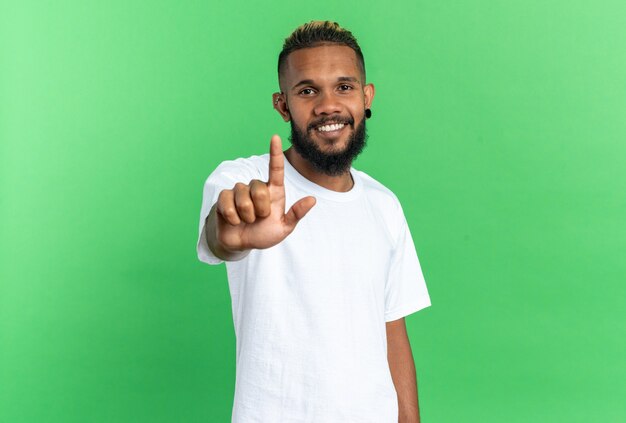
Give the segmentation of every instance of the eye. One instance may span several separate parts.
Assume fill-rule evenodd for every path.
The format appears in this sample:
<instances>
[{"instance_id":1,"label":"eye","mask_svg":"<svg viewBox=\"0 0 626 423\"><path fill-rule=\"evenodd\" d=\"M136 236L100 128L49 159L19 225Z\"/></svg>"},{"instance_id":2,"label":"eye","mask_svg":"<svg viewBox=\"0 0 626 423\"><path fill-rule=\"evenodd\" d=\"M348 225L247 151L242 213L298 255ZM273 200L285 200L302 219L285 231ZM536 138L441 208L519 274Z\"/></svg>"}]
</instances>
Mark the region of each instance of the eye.
<instances>
[{"instance_id":1,"label":"eye","mask_svg":"<svg viewBox=\"0 0 626 423\"><path fill-rule=\"evenodd\" d=\"M343 84L339 86L339 89L342 91L348 91L353 89L353 87L347 84Z\"/></svg>"},{"instance_id":2,"label":"eye","mask_svg":"<svg viewBox=\"0 0 626 423\"><path fill-rule=\"evenodd\" d=\"M298 93L307 96L313 94L314 90L310 88L306 88L302 90Z\"/></svg>"}]
</instances>

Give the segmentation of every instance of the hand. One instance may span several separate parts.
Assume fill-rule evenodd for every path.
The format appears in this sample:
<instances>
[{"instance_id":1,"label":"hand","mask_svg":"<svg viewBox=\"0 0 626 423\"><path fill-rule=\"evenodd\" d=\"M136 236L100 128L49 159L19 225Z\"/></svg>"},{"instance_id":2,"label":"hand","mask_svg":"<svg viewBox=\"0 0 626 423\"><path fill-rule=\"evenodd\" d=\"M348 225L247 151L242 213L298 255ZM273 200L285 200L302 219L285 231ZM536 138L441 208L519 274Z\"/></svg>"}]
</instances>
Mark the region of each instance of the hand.
<instances>
[{"instance_id":1,"label":"hand","mask_svg":"<svg viewBox=\"0 0 626 423\"><path fill-rule=\"evenodd\" d=\"M284 161L281 138L275 134L271 139L270 148L269 171L269 179L267 183L257 180L252 180L249 184L237 183L233 189L221 191L216 204L217 226L217 240L224 249L231 251L242 251L252 249L262 249L271 247L277 244L287 237L295 228L297 224L315 204L316 200L311 196L304 197L293 204L289 211L285 214Z\"/></svg>"}]
</instances>

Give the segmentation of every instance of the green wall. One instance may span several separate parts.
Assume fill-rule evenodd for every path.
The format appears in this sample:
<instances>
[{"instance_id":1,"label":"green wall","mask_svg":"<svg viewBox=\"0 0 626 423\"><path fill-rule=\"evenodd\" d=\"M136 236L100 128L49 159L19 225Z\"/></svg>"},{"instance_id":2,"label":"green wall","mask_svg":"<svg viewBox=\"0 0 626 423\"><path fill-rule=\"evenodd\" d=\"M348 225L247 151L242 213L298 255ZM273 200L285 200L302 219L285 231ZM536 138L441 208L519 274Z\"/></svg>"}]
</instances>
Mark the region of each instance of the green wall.
<instances>
[{"instance_id":1,"label":"green wall","mask_svg":"<svg viewBox=\"0 0 626 423\"><path fill-rule=\"evenodd\" d=\"M271 134L282 134L286 148L289 128L271 107L271 94L277 87L275 63L282 41L297 25L313 19L331 19L352 30L364 48L369 80L377 86L367 148L355 165L390 187L403 202L434 306L406 318L416 362L423 422L626 422L625 312L626 252L626 4L622 1L548 1L360 2L218 2L92 1L0 1L0 422L230 422L234 383L235 341L225 269L199 263L194 252L204 178L224 159L266 153Z\"/></svg>"}]
</instances>

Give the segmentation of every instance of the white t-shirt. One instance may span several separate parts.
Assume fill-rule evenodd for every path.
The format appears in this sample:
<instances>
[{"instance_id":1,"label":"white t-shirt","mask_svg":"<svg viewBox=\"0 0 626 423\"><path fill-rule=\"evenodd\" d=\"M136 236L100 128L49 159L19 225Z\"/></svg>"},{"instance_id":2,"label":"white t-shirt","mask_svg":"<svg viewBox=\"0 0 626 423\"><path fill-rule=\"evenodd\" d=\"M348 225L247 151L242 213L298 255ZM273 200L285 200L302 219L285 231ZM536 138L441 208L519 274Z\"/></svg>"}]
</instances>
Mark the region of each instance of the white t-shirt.
<instances>
[{"instance_id":1,"label":"white t-shirt","mask_svg":"<svg viewBox=\"0 0 626 423\"><path fill-rule=\"evenodd\" d=\"M226 263L236 338L236 383L232 419L233 423L398 423L397 397L387 360L386 322L396 320L430 305L430 300L411 235L399 201L391 191L363 172L351 168L354 185L349 192L335 192L313 183L298 173L285 157L285 180L286 210L301 197L313 195L317 203L284 241L271 248L251 251L247 257L239 261ZM222 189L232 189L237 182L249 183L251 179L268 180L269 154L222 162L208 178L204 186L197 250L199 259L210 264L222 263L207 247L204 226L205 219Z\"/></svg>"}]
</instances>

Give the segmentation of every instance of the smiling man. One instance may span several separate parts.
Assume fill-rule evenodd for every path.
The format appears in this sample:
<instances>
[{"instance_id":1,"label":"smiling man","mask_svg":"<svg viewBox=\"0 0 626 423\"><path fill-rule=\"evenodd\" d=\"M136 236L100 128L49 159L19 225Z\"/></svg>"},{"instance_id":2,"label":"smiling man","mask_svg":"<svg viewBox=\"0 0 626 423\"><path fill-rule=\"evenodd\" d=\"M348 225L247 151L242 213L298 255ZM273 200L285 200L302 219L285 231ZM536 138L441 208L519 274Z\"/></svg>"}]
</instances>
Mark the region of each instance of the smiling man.
<instances>
[{"instance_id":1,"label":"smiling man","mask_svg":"<svg viewBox=\"0 0 626 423\"><path fill-rule=\"evenodd\" d=\"M209 176L204 186L197 250L199 259L210 264L226 262L236 338L236 379L232 421L236 423L264 422L365 423L419 422L416 374L404 317L430 305L430 300L408 225L396 195L364 172L352 168L352 161L362 152L366 141L366 119L370 118L375 86L367 82L362 51L351 33L332 22L313 21L296 29L285 41L278 60L279 92L273 94L273 107L291 127L291 147L283 152L280 137L272 136L269 153L222 162Z\"/></svg>"}]
</instances>

